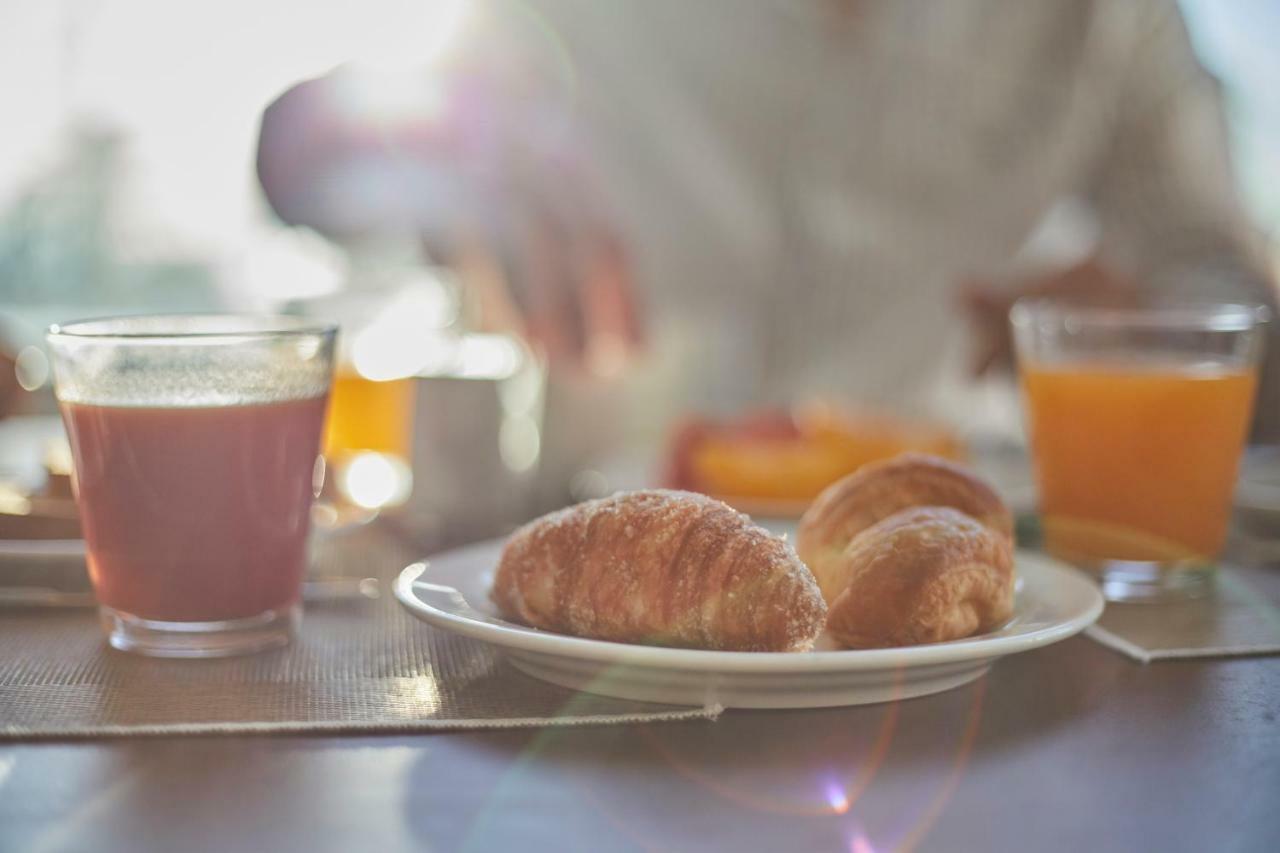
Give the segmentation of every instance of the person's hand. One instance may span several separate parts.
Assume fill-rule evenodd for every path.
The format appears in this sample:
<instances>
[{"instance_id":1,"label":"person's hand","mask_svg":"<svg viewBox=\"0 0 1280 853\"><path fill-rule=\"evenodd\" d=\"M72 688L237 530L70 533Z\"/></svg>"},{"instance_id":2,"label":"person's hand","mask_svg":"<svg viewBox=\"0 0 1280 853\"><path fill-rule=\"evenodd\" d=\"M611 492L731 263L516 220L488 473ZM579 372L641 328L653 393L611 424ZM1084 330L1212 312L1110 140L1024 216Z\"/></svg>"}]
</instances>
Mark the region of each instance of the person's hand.
<instances>
[{"instance_id":1,"label":"person's hand","mask_svg":"<svg viewBox=\"0 0 1280 853\"><path fill-rule=\"evenodd\" d=\"M971 373L976 378L997 370L1012 369L1013 349L1009 312L1015 301L1025 297L1058 298L1098 305L1134 305L1138 297L1138 287L1134 282L1101 263L1097 258L1091 258L1078 264L1044 276L1020 282L1012 287L978 279L969 279L962 282L959 289L959 302L968 319L974 342Z\"/></svg>"},{"instance_id":2,"label":"person's hand","mask_svg":"<svg viewBox=\"0 0 1280 853\"><path fill-rule=\"evenodd\" d=\"M581 371L594 376L616 375L643 344L642 324L629 260L620 238L600 223L567 217L561 212L535 208L525 215L514 230L516 235L505 253L497 249L493 241L474 234L456 244L461 247L448 260L462 281L472 321L485 330L507 332L520 336L556 370Z\"/></svg>"},{"instance_id":3,"label":"person's hand","mask_svg":"<svg viewBox=\"0 0 1280 853\"><path fill-rule=\"evenodd\" d=\"M511 132L487 153L483 164L471 163L467 173L474 176L466 212L447 225L453 236L445 242L465 247L462 258L455 253L451 263L458 271L474 312L471 319L482 327L519 334L557 371L607 377L619 373L642 344L642 320L625 239L601 193L586 135L567 131L549 140L531 141ZM535 111L526 123L535 127L542 115ZM488 275L468 275L479 266ZM508 121L520 112L506 109Z\"/></svg>"},{"instance_id":4,"label":"person's hand","mask_svg":"<svg viewBox=\"0 0 1280 853\"><path fill-rule=\"evenodd\" d=\"M342 245L386 233L417 233L429 257L454 269L461 281L470 321L483 330L512 332L523 338L555 368L606 376L618 372L641 343L641 324L625 245L594 188L584 136L564 129L564 116L552 101L516 96L492 79L461 74L442 82L441 104L374 121L348 104L352 94L361 92L359 71L339 69L320 79L302 82L281 95L264 111L256 166L267 200L284 222L312 228Z\"/></svg>"}]
</instances>

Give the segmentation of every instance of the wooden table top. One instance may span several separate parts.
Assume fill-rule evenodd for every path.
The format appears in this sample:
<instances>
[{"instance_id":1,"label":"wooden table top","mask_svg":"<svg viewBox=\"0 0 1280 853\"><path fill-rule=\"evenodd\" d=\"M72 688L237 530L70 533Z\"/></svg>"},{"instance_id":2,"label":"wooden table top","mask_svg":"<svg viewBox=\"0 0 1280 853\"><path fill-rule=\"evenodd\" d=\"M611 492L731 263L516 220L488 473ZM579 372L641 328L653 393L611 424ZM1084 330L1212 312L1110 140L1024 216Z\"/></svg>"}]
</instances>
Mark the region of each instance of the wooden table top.
<instances>
[{"instance_id":1,"label":"wooden table top","mask_svg":"<svg viewBox=\"0 0 1280 853\"><path fill-rule=\"evenodd\" d=\"M914 846L925 850L1280 850L1280 657L1164 662L1141 666L1081 636L1052 647L1004 659L983 680L951 692L890 705L802 711L727 711L718 721L569 729L368 737L206 737L9 745L0 750L0 850L272 850L625 850L876 851ZM1273 601L1280 600L1280 570L1251 571L1249 580Z\"/></svg>"}]
</instances>

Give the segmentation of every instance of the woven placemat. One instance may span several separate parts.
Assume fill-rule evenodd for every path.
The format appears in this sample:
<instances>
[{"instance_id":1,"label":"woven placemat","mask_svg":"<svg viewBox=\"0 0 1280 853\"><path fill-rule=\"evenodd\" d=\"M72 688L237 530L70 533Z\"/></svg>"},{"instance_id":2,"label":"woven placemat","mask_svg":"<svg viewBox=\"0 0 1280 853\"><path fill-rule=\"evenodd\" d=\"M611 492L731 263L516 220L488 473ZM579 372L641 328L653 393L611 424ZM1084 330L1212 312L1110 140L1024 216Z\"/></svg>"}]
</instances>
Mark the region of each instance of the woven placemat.
<instances>
[{"instance_id":1,"label":"woven placemat","mask_svg":"<svg viewBox=\"0 0 1280 853\"><path fill-rule=\"evenodd\" d=\"M308 604L299 636L285 649L244 657L205 661L153 660L108 649L92 609L12 609L0 611L0 740L216 733L399 732L616 723L716 717L719 708L679 708L582 694L538 681L515 670L486 645L429 628L406 614L390 594L392 578L417 556L373 527L342 536L324 546L318 558L324 575L374 576L380 580L381 598Z\"/></svg>"}]
</instances>

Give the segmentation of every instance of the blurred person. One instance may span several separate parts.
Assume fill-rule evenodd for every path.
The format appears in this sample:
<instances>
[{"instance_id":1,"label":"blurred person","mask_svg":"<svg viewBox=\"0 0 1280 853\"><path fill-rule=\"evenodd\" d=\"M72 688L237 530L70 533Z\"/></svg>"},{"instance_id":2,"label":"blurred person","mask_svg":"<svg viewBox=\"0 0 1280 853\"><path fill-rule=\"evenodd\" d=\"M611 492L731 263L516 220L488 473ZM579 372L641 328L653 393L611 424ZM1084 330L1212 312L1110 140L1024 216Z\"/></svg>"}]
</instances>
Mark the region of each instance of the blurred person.
<instances>
[{"instance_id":1,"label":"blurred person","mask_svg":"<svg viewBox=\"0 0 1280 853\"><path fill-rule=\"evenodd\" d=\"M1022 294L1067 295L1125 302L1149 295L1275 303L1272 286L1234 188L1217 83L1197 62L1174 0L722 0L630 2L619 0L476 0L471 29L431 80L421 108L396 115L361 106L359 73L345 69L292 88L265 111L257 165L268 199L282 218L348 242L386 231L413 233L434 253L461 269L485 323L516 326L546 353L555 375L614 373L644 341L647 355L629 369L630 418L661 426L688 409L727 414L757 405L831 394L908 413L953 416L966 378L1008 363L1007 307ZM1070 199L1083 236L1045 268L1020 263L1027 240ZM1277 371L1270 369L1259 413L1275 423ZM600 423L577 415L559 417L580 431Z\"/></svg>"}]
</instances>

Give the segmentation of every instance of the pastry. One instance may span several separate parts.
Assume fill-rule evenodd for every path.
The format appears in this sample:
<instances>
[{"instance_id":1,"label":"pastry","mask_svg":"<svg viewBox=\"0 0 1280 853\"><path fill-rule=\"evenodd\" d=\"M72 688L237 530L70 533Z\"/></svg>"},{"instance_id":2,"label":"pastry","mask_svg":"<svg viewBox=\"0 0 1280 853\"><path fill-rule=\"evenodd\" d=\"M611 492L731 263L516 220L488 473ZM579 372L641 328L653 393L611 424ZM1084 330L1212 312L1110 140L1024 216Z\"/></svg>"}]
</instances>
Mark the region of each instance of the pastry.
<instances>
[{"instance_id":1,"label":"pastry","mask_svg":"<svg viewBox=\"0 0 1280 853\"><path fill-rule=\"evenodd\" d=\"M903 510L860 532L835 562L841 589L831 603L826 628L836 642L847 648L875 648L940 642L991 631L1008 620L1012 612L1014 579L1012 553L1007 536L949 507L920 507Z\"/></svg>"},{"instance_id":2,"label":"pastry","mask_svg":"<svg viewBox=\"0 0 1280 853\"><path fill-rule=\"evenodd\" d=\"M960 443L948 430L932 424L868 411L853 411L827 403L815 402L788 409L757 410L726 421L695 417L685 420L669 441L664 483L670 487L693 490L720 497L732 505L768 507L770 512L796 515L828 485L866 464L891 458L905 451L916 450L954 458L962 453Z\"/></svg>"},{"instance_id":3,"label":"pastry","mask_svg":"<svg viewBox=\"0 0 1280 853\"><path fill-rule=\"evenodd\" d=\"M827 488L804 514L799 523L796 546L800 557L815 575L825 599L830 604L843 589L842 555L855 536L880 521L904 509L919 506L950 507L966 514L992 530L1011 545L1013 533L1013 518L994 490L964 467L937 457L909 452L887 461L867 465Z\"/></svg>"},{"instance_id":4,"label":"pastry","mask_svg":"<svg viewBox=\"0 0 1280 853\"><path fill-rule=\"evenodd\" d=\"M739 651L800 651L810 649L825 623L826 607L813 576L786 544L721 502L704 496L675 491L657 490L624 493L574 506L529 523L512 534L503 551L490 595L505 617L541 629L611 641Z\"/></svg>"}]
</instances>

